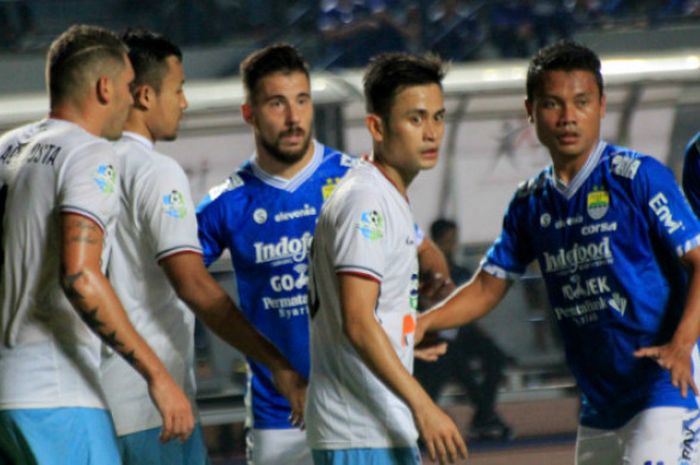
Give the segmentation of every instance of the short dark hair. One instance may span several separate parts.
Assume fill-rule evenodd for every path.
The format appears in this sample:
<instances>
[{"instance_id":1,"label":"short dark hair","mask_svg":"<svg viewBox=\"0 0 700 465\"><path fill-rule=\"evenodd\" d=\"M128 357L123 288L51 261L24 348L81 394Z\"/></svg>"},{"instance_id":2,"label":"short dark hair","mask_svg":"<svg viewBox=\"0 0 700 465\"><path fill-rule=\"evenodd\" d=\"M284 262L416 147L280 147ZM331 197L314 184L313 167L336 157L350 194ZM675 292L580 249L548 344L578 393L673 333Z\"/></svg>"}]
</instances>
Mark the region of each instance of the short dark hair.
<instances>
[{"instance_id":1,"label":"short dark hair","mask_svg":"<svg viewBox=\"0 0 700 465\"><path fill-rule=\"evenodd\" d=\"M113 77L123 69L127 48L117 35L105 28L87 25L74 25L69 28L53 41L48 50L46 68L46 81L52 107L68 98L77 97L88 90L93 80L106 73Z\"/></svg>"},{"instance_id":2,"label":"short dark hair","mask_svg":"<svg viewBox=\"0 0 700 465\"><path fill-rule=\"evenodd\" d=\"M430 235L431 239L436 240L440 240L448 231L457 229L457 225L455 221L449 219L443 218L439 218L433 222L430 227Z\"/></svg>"},{"instance_id":3,"label":"short dark hair","mask_svg":"<svg viewBox=\"0 0 700 465\"><path fill-rule=\"evenodd\" d=\"M285 74L289 74L295 72L301 72L308 78L310 77L308 64L298 49L289 44L279 43L257 50L246 57L240 64L240 73L242 78L247 101L250 103L254 103L257 86L260 80L269 75L274 73L281 72Z\"/></svg>"},{"instance_id":4,"label":"short dark hair","mask_svg":"<svg viewBox=\"0 0 700 465\"><path fill-rule=\"evenodd\" d=\"M393 53L384 53L374 56L367 67L363 78L364 90L367 112L379 115L383 120L388 121L390 110L396 95L406 87L430 84L438 84L442 89L442 80L445 75L445 66L441 59L435 55L416 56L405 53L391 52Z\"/></svg>"},{"instance_id":5,"label":"short dark hair","mask_svg":"<svg viewBox=\"0 0 700 465\"><path fill-rule=\"evenodd\" d=\"M526 85L527 99L531 101L542 86L544 74L550 71L570 71L581 70L590 72L594 75L599 89L600 97L604 92L604 86L601 71L601 61L595 52L585 46L569 40L563 40L543 48L532 58L528 68Z\"/></svg>"},{"instance_id":6,"label":"short dark hair","mask_svg":"<svg viewBox=\"0 0 700 465\"><path fill-rule=\"evenodd\" d=\"M129 49L129 58L134 69L135 77L132 86L133 91L141 85L146 84L154 88L156 92L160 92L163 77L167 71L166 59L174 55L180 61L182 61L182 53L179 47L164 36L144 29L137 28L130 28L123 34L122 39Z\"/></svg>"}]
</instances>

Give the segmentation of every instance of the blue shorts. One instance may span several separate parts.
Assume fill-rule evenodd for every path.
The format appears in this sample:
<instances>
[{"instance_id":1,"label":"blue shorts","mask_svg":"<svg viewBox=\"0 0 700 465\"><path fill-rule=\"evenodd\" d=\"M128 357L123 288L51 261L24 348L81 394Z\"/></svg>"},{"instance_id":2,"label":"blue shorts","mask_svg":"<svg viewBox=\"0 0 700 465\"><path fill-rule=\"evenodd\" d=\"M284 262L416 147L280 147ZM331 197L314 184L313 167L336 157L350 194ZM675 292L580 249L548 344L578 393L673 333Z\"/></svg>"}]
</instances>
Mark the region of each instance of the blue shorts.
<instances>
[{"instance_id":1,"label":"blue shorts","mask_svg":"<svg viewBox=\"0 0 700 465\"><path fill-rule=\"evenodd\" d=\"M401 448L358 448L352 449L320 450L316 449L312 450L312 454L314 465L421 465L421 460L418 448L414 447L405 447Z\"/></svg>"},{"instance_id":2,"label":"blue shorts","mask_svg":"<svg viewBox=\"0 0 700 465\"><path fill-rule=\"evenodd\" d=\"M0 462L20 465L121 465L117 447L116 436L109 413L104 409L75 407L27 409L13 409L0 411Z\"/></svg>"},{"instance_id":3,"label":"blue shorts","mask_svg":"<svg viewBox=\"0 0 700 465\"><path fill-rule=\"evenodd\" d=\"M175 438L164 444L159 441L161 427L154 428L118 437L119 451L122 457L123 465L209 465L208 454L204 443L201 425L197 424L187 441L182 443Z\"/></svg>"}]
</instances>

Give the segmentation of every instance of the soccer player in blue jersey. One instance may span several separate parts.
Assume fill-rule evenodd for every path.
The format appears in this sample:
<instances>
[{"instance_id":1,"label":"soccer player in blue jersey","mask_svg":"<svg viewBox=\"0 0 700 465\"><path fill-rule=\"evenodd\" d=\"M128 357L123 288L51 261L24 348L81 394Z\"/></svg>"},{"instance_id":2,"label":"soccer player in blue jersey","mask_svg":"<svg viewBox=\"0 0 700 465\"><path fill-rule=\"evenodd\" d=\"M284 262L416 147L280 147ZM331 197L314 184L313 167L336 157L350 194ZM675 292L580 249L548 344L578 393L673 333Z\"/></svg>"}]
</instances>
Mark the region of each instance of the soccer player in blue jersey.
<instances>
[{"instance_id":1,"label":"soccer player in blue jersey","mask_svg":"<svg viewBox=\"0 0 700 465\"><path fill-rule=\"evenodd\" d=\"M318 212L337 182L353 163L353 158L325 146L312 138L313 113L308 66L296 49L287 45L276 45L254 52L242 62L240 69L247 98L241 108L243 116L254 132L256 150L252 158L241 166L225 183L212 189L198 208L199 235L206 264L211 264L228 248L236 278L239 304L249 320L287 356L296 370L306 377L309 371L308 307L307 302L307 257ZM250 380L248 395L250 406L248 448L249 463L257 465L310 464L311 460L304 433L289 421L290 406L272 385L269 370L249 358Z\"/></svg>"},{"instance_id":2,"label":"soccer player in blue jersey","mask_svg":"<svg viewBox=\"0 0 700 465\"><path fill-rule=\"evenodd\" d=\"M600 127L606 104L599 59L592 50L571 42L561 42L540 50L530 63L527 78L526 111L553 164L519 186L505 214L502 233L487 252L476 275L447 300L419 318L417 338L424 332L461 325L486 314L502 299L512 281L535 259L541 268L551 306L562 332L568 364L577 380L582 398L576 455L577 465L697 463L698 413L696 378L700 316L700 227L669 170L653 158L600 140Z\"/></svg>"}]
</instances>

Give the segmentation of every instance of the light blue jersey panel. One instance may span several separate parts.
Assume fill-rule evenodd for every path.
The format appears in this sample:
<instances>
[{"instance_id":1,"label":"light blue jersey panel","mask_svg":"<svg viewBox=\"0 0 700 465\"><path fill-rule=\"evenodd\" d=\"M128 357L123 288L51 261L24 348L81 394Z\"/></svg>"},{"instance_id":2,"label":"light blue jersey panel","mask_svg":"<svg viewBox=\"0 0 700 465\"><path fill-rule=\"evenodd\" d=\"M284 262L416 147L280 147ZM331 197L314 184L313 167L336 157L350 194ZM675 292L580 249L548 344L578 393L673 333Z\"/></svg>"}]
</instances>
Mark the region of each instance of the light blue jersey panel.
<instances>
[{"instance_id":1,"label":"light blue jersey panel","mask_svg":"<svg viewBox=\"0 0 700 465\"><path fill-rule=\"evenodd\" d=\"M0 411L0 463L9 463L15 465L121 465L114 428L108 411L94 408L63 407L65 408L18 409Z\"/></svg>"},{"instance_id":2,"label":"light blue jersey panel","mask_svg":"<svg viewBox=\"0 0 700 465\"><path fill-rule=\"evenodd\" d=\"M284 180L268 175L251 161L244 163L240 169L223 184L212 189L198 207L199 235L206 265L213 263L226 248L230 251L235 274L241 309L256 328L271 340L290 361L296 370L308 378L309 370L309 341L307 288L308 255L317 218L323 202L330 194L339 180L354 163L354 158L315 142L315 154L309 165L291 180ZM268 369L249 359L252 374L251 387L254 427L260 429L293 428L288 419L291 411L288 403L275 389Z\"/></svg>"},{"instance_id":3,"label":"light blue jersey panel","mask_svg":"<svg viewBox=\"0 0 700 465\"><path fill-rule=\"evenodd\" d=\"M700 226L669 170L652 158L626 149L601 142L586 164L568 186L561 186L554 178L550 167L521 186L512 200L506 213L501 235L486 254L483 266L487 272L505 277L522 273L528 263L537 259L544 278L551 306L563 336L567 360L583 394L581 424L596 428L618 428L643 409L656 406L696 407L695 397L682 398L679 389L672 386L669 372L650 359L637 359L632 354L638 348L667 343L671 338L681 317L687 291L687 277L678 258L699 244Z\"/></svg>"}]
</instances>

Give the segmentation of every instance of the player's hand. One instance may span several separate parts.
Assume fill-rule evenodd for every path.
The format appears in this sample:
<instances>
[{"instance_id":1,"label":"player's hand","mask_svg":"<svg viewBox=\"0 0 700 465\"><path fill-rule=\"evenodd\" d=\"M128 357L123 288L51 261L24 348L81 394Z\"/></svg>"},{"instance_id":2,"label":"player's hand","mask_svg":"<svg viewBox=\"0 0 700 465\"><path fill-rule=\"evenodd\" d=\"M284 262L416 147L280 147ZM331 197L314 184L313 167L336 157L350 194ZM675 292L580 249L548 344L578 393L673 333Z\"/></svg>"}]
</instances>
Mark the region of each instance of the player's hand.
<instances>
[{"instance_id":1,"label":"player's hand","mask_svg":"<svg viewBox=\"0 0 700 465\"><path fill-rule=\"evenodd\" d=\"M279 367L272 371L273 382L278 391L287 399L290 404L292 411L289 418L290 423L304 430L304 407L306 394L307 384L306 380L298 373L290 367Z\"/></svg>"},{"instance_id":2,"label":"player's hand","mask_svg":"<svg viewBox=\"0 0 700 465\"><path fill-rule=\"evenodd\" d=\"M635 357L641 358L646 357L653 359L662 367L670 371L671 375L672 384L676 387L680 388L682 396L686 398L689 387L697 397L699 395L698 390L693 378L691 356L691 349L672 342L664 345L642 348L634 352Z\"/></svg>"},{"instance_id":3,"label":"player's hand","mask_svg":"<svg viewBox=\"0 0 700 465\"><path fill-rule=\"evenodd\" d=\"M424 340L421 344L417 345L414 349L414 354L415 358L423 361L430 362L436 361L448 351L448 343L445 341L428 341Z\"/></svg>"},{"instance_id":4,"label":"player's hand","mask_svg":"<svg viewBox=\"0 0 700 465\"><path fill-rule=\"evenodd\" d=\"M195 422L190 402L184 392L174 381L169 375L165 375L155 378L149 383L149 394L160 413L163 421L160 437L160 441L164 443L174 438L178 439L182 442L186 441L194 429Z\"/></svg>"},{"instance_id":5,"label":"player's hand","mask_svg":"<svg viewBox=\"0 0 700 465\"><path fill-rule=\"evenodd\" d=\"M466 460L467 456L467 448L459 431L453 421L438 407L431 401L421 406L419 411L414 412L414 416L416 425L428 451L429 456L433 461L438 460L441 465L448 463L453 463L460 457Z\"/></svg>"},{"instance_id":6,"label":"player's hand","mask_svg":"<svg viewBox=\"0 0 700 465\"><path fill-rule=\"evenodd\" d=\"M456 287L449 277L438 273L426 272L428 273L421 273L419 288L418 290L421 308L429 308L446 298L454 291Z\"/></svg>"}]
</instances>

